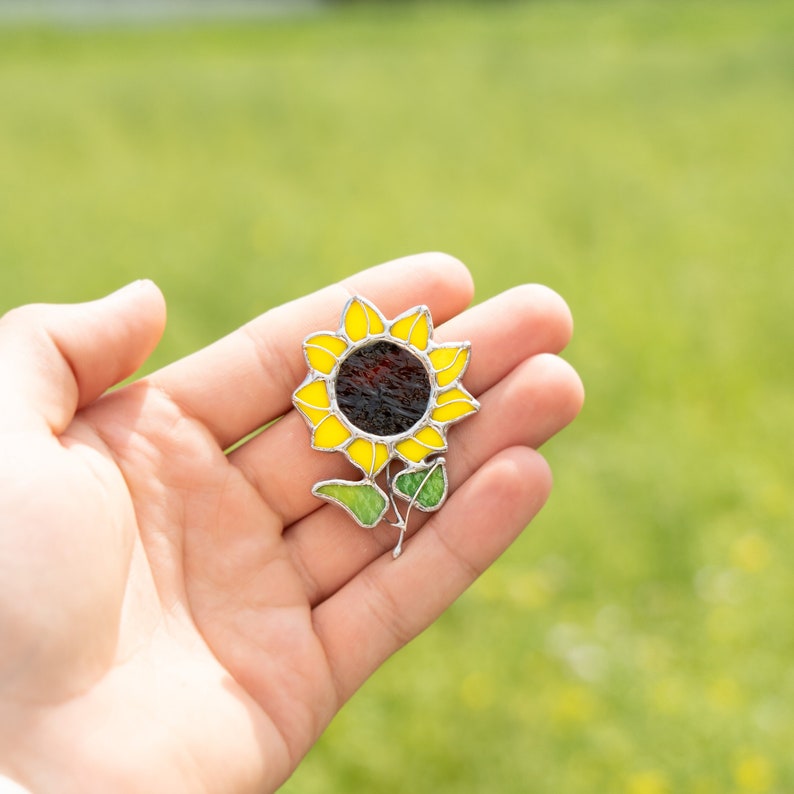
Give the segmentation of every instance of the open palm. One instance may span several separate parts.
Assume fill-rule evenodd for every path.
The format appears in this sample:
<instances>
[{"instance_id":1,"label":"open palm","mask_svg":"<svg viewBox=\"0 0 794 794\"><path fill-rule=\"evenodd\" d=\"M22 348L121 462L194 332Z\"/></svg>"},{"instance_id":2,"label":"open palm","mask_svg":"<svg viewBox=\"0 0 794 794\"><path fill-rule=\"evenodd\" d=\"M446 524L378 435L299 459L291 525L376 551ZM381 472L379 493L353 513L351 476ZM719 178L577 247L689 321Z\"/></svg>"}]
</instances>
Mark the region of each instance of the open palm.
<instances>
[{"instance_id":1,"label":"open palm","mask_svg":"<svg viewBox=\"0 0 794 794\"><path fill-rule=\"evenodd\" d=\"M164 322L163 298L150 282L140 282L103 300L77 306L31 306L9 313L0 327L0 771L41 792L260 792L274 789L287 778L342 704L387 657L430 624L510 543L545 502L552 480L536 448L575 417L582 402L581 384L572 369L556 356L570 336L570 318L564 303L546 288L521 286L466 311L472 288L468 273L456 260L440 255L422 255L383 265L261 316L217 343L138 382L106 392L140 365L160 338ZM353 292L369 298L390 317L422 302L432 310L439 341L471 339L473 353L465 384L483 404L480 413L450 432L449 473L451 497L437 514L411 516L413 535L399 561L390 557L396 534L387 527L364 531L341 511L312 497L312 483L352 472L344 457L311 450L305 423L290 405L290 395L306 373L300 342L311 331L335 327L342 307ZM229 453L236 442L271 422L267 429Z\"/></svg>"}]
</instances>

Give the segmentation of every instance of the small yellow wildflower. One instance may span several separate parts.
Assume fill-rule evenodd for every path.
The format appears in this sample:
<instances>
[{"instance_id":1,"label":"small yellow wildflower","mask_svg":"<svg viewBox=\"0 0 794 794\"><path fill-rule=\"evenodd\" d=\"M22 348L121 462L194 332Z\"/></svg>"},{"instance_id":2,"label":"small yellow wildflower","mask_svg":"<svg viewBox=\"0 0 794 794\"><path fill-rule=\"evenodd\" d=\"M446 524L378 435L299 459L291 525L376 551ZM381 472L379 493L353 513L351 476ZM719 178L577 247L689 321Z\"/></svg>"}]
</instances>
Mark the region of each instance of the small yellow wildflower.
<instances>
[{"instance_id":1,"label":"small yellow wildflower","mask_svg":"<svg viewBox=\"0 0 794 794\"><path fill-rule=\"evenodd\" d=\"M739 568L749 573L760 573L768 567L771 557L769 545L763 536L756 532L748 532L735 540L731 547L731 557L734 564Z\"/></svg>"},{"instance_id":2,"label":"small yellow wildflower","mask_svg":"<svg viewBox=\"0 0 794 794\"><path fill-rule=\"evenodd\" d=\"M748 753L739 758L734 768L734 779L742 791L757 794L763 794L772 788L774 775L771 764L767 758L757 753Z\"/></svg>"},{"instance_id":3,"label":"small yellow wildflower","mask_svg":"<svg viewBox=\"0 0 794 794\"><path fill-rule=\"evenodd\" d=\"M657 770L647 770L633 774L629 777L626 792L629 794L667 794L670 790L666 776L661 772Z\"/></svg>"}]
</instances>

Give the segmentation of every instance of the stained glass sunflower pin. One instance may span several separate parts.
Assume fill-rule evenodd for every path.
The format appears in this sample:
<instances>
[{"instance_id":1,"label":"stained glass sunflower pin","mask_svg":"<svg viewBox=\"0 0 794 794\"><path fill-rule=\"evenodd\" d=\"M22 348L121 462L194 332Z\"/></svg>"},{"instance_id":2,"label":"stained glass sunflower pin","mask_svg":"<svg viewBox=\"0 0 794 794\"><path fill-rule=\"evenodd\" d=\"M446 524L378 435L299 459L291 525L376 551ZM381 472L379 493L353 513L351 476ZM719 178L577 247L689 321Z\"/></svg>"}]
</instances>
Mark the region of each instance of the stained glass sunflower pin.
<instances>
[{"instance_id":1,"label":"stained glass sunflower pin","mask_svg":"<svg viewBox=\"0 0 794 794\"><path fill-rule=\"evenodd\" d=\"M460 383L470 359L470 342L438 344L432 339L433 327L429 310L424 306L415 307L388 321L372 303L357 295L346 303L337 332L318 332L307 337L302 345L310 372L293 395L293 403L307 421L312 434L312 448L324 451L341 451L365 475L359 480L336 479L318 482L312 490L316 496L344 508L362 527L372 528L384 521L399 529L399 538L392 555L400 556L409 515L413 507L427 512L439 509L447 497L448 487L445 460L441 455L447 448L446 432L449 425L479 410L479 403Z\"/></svg>"}]
</instances>

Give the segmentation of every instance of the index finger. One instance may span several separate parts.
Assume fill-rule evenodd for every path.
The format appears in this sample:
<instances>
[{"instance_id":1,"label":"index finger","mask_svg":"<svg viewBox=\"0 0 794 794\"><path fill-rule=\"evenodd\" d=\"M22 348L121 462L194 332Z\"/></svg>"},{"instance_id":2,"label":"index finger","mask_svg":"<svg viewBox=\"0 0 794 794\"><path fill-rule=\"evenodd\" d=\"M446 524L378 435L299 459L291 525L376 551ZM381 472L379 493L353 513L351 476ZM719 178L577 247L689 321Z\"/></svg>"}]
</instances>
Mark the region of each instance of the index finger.
<instances>
[{"instance_id":1,"label":"index finger","mask_svg":"<svg viewBox=\"0 0 794 794\"><path fill-rule=\"evenodd\" d=\"M359 294L375 303L387 314L395 314L421 303L428 305L436 321L443 322L464 309L473 295L472 277L459 261L445 254L427 253L396 260L364 271L334 285L268 311L217 342L151 375L147 380L172 399L186 416L200 420L224 449L290 409L292 392L304 378L307 367L300 344L312 331L336 330L342 308L351 295Z\"/></svg>"}]
</instances>

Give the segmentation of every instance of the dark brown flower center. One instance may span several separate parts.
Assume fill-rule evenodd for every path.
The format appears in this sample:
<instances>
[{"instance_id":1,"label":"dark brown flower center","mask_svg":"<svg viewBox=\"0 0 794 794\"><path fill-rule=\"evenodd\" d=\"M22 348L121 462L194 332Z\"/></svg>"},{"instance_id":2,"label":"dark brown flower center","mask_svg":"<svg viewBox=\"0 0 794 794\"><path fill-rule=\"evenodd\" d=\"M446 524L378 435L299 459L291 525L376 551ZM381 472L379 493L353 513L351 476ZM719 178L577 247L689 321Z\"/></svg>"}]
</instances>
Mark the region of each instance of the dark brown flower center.
<instances>
[{"instance_id":1,"label":"dark brown flower center","mask_svg":"<svg viewBox=\"0 0 794 794\"><path fill-rule=\"evenodd\" d=\"M426 413L431 394L431 385L428 373L421 360L408 350L388 341L376 341L351 353L340 365L336 380L336 399L340 410L353 425L363 431L381 437L402 434L414 426Z\"/></svg>"}]
</instances>

